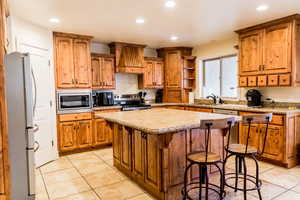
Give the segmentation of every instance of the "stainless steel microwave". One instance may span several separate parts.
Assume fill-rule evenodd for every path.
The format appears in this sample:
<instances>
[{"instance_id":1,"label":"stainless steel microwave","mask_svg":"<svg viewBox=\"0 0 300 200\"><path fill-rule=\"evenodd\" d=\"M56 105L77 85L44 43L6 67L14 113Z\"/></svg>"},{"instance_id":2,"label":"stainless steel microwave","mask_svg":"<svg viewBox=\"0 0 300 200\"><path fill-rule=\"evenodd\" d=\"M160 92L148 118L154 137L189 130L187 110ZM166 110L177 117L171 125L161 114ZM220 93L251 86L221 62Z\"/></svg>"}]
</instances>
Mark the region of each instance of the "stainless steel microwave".
<instances>
[{"instance_id":1,"label":"stainless steel microwave","mask_svg":"<svg viewBox=\"0 0 300 200\"><path fill-rule=\"evenodd\" d=\"M72 113L86 112L90 112L92 108L92 94L91 90L58 90L57 93L57 113L59 114Z\"/></svg>"}]
</instances>

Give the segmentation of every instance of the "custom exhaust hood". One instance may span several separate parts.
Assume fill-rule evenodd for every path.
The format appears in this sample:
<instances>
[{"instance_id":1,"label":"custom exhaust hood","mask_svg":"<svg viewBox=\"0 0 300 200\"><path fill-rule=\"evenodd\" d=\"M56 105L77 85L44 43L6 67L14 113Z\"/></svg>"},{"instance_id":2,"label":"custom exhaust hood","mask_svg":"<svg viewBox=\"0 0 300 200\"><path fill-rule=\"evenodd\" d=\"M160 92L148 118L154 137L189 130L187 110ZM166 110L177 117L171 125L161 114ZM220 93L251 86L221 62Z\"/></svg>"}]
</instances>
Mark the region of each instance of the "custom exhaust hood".
<instances>
[{"instance_id":1,"label":"custom exhaust hood","mask_svg":"<svg viewBox=\"0 0 300 200\"><path fill-rule=\"evenodd\" d=\"M127 73L142 74L144 71L144 49L146 45L135 44L116 42L114 42L109 44L110 50L112 54L115 54L116 60L116 72L123 73Z\"/></svg>"}]
</instances>

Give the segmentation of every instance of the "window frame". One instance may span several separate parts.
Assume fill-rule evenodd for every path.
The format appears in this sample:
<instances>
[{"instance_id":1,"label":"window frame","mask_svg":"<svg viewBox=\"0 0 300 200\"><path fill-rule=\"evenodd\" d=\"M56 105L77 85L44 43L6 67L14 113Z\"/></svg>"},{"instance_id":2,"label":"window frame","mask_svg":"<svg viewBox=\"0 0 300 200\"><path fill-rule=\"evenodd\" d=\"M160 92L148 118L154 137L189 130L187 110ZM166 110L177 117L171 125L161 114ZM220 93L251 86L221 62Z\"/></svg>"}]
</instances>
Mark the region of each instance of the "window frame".
<instances>
[{"instance_id":1,"label":"window frame","mask_svg":"<svg viewBox=\"0 0 300 200\"><path fill-rule=\"evenodd\" d=\"M222 73L223 71L222 60L225 58L237 57L237 70L239 73L239 65L238 58L238 54L234 53L236 54L230 54L222 56L210 58L202 60L203 66L202 71L203 77L202 84L202 98L206 98L203 96L204 94L204 88L206 83L205 76L205 66L206 62L211 61L219 60L220 62L220 94L222 94ZM236 97L228 97L222 96L220 95L221 98L230 99L237 99L238 97L238 91ZM237 79L238 81L238 77L236 77ZM237 87L238 89L238 84Z\"/></svg>"}]
</instances>

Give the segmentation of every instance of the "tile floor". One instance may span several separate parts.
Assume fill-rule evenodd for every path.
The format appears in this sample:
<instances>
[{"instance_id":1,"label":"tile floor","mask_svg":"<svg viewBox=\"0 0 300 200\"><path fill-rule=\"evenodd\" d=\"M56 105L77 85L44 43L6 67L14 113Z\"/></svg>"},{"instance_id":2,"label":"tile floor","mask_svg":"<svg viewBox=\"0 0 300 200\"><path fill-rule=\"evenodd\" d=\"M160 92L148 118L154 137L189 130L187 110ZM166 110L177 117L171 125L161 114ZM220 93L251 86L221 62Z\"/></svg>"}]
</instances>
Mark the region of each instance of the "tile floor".
<instances>
[{"instance_id":1,"label":"tile floor","mask_svg":"<svg viewBox=\"0 0 300 200\"><path fill-rule=\"evenodd\" d=\"M62 157L36 170L36 182L37 200L156 200L149 195L126 177L119 173L117 169L113 167L112 152L111 148L70 155ZM300 166L290 169L281 168L267 163L260 162L260 176L263 181L262 192L263 200L300 200ZM228 194L225 200L243 200L243 196L241 192L235 193L227 189ZM257 192L254 191L249 194L248 200L258 200ZM247 160L250 173L253 173L253 163ZM228 165L229 171L234 166L232 160Z\"/></svg>"}]
</instances>

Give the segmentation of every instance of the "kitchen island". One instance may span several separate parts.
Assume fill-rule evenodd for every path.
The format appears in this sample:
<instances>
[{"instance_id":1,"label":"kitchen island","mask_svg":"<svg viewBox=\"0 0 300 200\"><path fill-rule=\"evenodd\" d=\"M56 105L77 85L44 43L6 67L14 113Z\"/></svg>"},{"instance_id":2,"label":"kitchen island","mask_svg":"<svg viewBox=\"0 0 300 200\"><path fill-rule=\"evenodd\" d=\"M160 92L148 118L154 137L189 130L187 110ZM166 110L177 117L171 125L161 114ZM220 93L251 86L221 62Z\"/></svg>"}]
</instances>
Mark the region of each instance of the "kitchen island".
<instances>
[{"instance_id":1,"label":"kitchen island","mask_svg":"<svg viewBox=\"0 0 300 200\"><path fill-rule=\"evenodd\" d=\"M155 109L138 111L120 112L97 114L96 117L103 118L109 122L113 132L113 150L114 166L155 197L161 200L177 200L182 199L180 191L183 185L184 170L187 164L186 156L190 152L200 150L204 150L204 131L199 129L201 120L206 120L223 119L231 117L241 118L237 116L233 116L209 113L167 109L161 109ZM224 140L222 136L225 130L213 130L210 145L210 151L223 155ZM190 174L190 178L197 178L198 174L198 168L193 168ZM210 172L212 173L216 170L211 167Z\"/></svg>"}]
</instances>

